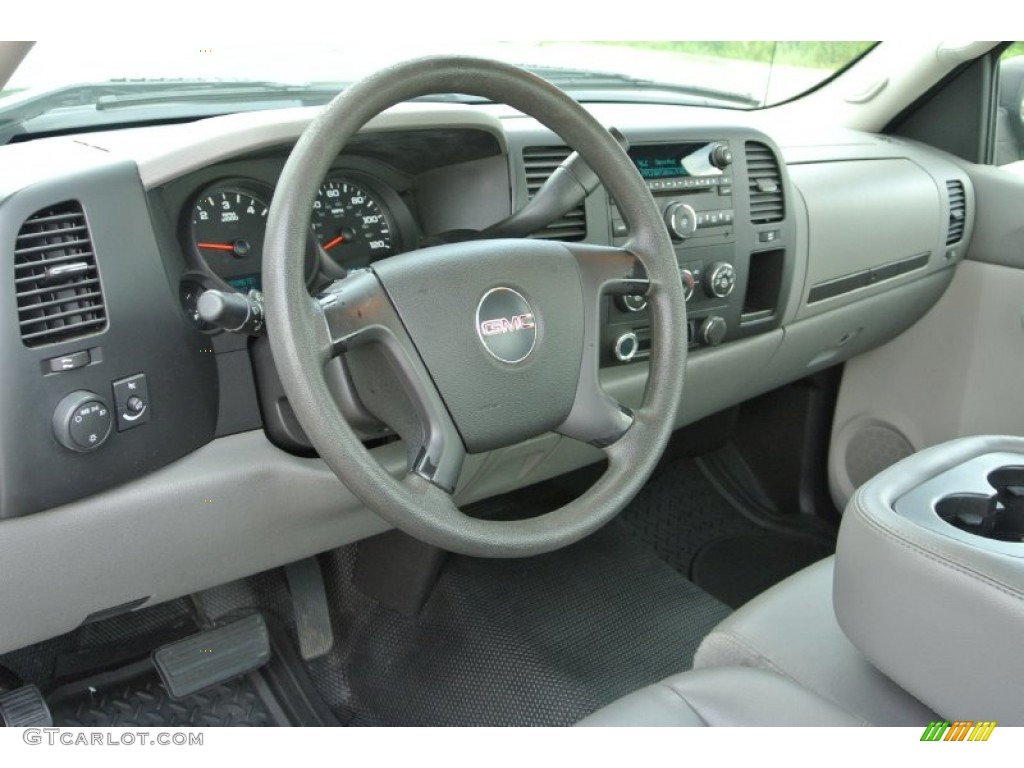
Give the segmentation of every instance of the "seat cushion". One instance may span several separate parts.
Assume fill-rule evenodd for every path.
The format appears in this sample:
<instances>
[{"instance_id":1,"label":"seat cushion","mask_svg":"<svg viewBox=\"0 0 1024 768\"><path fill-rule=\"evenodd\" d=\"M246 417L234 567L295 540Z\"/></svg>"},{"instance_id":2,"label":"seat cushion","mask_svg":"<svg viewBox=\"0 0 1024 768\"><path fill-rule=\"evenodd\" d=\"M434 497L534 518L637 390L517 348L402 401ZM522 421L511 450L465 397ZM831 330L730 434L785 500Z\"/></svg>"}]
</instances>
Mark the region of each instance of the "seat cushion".
<instances>
[{"instance_id":1,"label":"seat cushion","mask_svg":"<svg viewBox=\"0 0 1024 768\"><path fill-rule=\"evenodd\" d=\"M740 608L716 627L702 642L695 655L694 669L743 666L764 669L786 677L803 687L832 701L840 707L873 725L900 726L920 726L938 718L932 711L871 665L846 637L836 619L832 598L834 558L827 558L788 578Z\"/></svg>"},{"instance_id":2,"label":"seat cushion","mask_svg":"<svg viewBox=\"0 0 1024 768\"><path fill-rule=\"evenodd\" d=\"M813 693L778 675L761 670L739 667L698 670L685 672L628 695L593 713L577 725L590 727L615 726L627 727L648 726L694 727L707 726L855 726L867 724Z\"/></svg>"}]
</instances>

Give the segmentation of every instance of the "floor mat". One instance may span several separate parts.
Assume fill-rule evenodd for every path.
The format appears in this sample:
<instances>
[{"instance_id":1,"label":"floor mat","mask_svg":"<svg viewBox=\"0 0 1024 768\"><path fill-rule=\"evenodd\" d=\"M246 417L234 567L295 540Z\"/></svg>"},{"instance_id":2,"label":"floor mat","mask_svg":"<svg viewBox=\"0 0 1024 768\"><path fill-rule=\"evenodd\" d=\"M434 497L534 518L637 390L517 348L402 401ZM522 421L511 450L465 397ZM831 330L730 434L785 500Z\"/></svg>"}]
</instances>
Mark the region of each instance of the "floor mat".
<instances>
[{"instance_id":1,"label":"floor mat","mask_svg":"<svg viewBox=\"0 0 1024 768\"><path fill-rule=\"evenodd\" d=\"M721 493L707 477L698 460L682 459L661 469L623 512L620 519L634 539L648 546L665 562L711 595L732 607L738 607L770 586L833 551L833 544L820 536L769 531L744 514Z\"/></svg>"},{"instance_id":2,"label":"floor mat","mask_svg":"<svg viewBox=\"0 0 1024 768\"><path fill-rule=\"evenodd\" d=\"M704 635L728 613L728 608L697 589L614 522L584 541L556 553L519 560L495 560L450 556L431 596L418 616L407 618L357 591L350 582L358 551L352 546L321 556L337 641L332 652L306 665L319 692L342 722L353 725L459 725L546 726L569 725L622 695L690 667L694 651ZM287 591L279 574L264 574L246 584L201 595L207 613L238 609L245 601L260 601L282 616L288 614Z\"/></svg>"},{"instance_id":3,"label":"floor mat","mask_svg":"<svg viewBox=\"0 0 1024 768\"><path fill-rule=\"evenodd\" d=\"M351 557L335 556L332 580L345 649L325 681L338 707L346 710L353 725L568 725L624 694L690 667L698 642L728 611L625 536L619 525L612 525L571 548L544 556L519 560L489 560L452 556L428 604L417 618L408 618L376 605L347 586Z\"/></svg>"},{"instance_id":4,"label":"floor mat","mask_svg":"<svg viewBox=\"0 0 1024 768\"><path fill-rule=\"evenodd\" d=\"M830 554L830 548L816 539L803 539L764 532L732 536L713 540L698 552L694 558L691 571L694 582L728 605L739 606L798 570Z\"/></svg>"},{"instance_id":5,"label":"floor mat","mask_svg":"<svg viewBox=\"0 0 1024 768\"><path fill-rule=\"evenodd\" d=\"M111 673L106 673L58 688L47 697L55 726L96 728L136 726L161 727L234 726L262 727L288 724L287 719L255 672L175 701L170 697L151 663L147 660Z\"/></svg>"}]
</instances>

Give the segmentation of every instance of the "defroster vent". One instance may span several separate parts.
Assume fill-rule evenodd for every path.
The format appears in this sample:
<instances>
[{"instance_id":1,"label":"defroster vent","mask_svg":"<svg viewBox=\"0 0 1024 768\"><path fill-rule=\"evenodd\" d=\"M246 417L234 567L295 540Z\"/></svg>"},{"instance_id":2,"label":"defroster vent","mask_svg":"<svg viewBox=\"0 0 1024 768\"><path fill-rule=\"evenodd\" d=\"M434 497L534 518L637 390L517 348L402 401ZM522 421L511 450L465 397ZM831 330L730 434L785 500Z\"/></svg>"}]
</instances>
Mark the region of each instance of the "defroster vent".
<instances>
[{"instance_id":1,"label":"defroster vent","mask_svg":"<svg viewBox=\"0 0 1024 768\"><path fill-rule=\"evenodd\" d=\"M107 321L99 275L88 226L81 204L76 201L67 201L37 211L24 222L17 236L14 253L14 278L21 338L26 346L34 347L89 335L102 331Z\"/></svg>"},{"instance_id":2,"label":"defroster vent","mask_svg":"<svg viewBox=\"0 0 1024 768\"><path fill-rule=\"evenodd\" d=\"M964 232L966 217L966 198L963 183L958 180L948 180L946 184L949 203L949 219L946 244L951 245L961 242Z\"/></svg>"},{"instance_id":3,"label":"defroster vent","mask_svg":"<svg viewBox=\"0 0 1024 768\"><path fill-rule=\"evenodd\" d=\"M750 221L754 224L772 223L783 220L785 213L781 175L778 162L773 152L767 145L757 142L746 142L745 149L749 186L750 204Z\"/></svg>"},{"instance_id":4,"label":"defroster vent","mask_svg":"<svg viewBox=\"0 0 1024 768\"><path fill-rule=\"evenodd\" d=\"M528 147L524 149L523 155L529 198L533 196L561 163L569 156L570 150L564 147ZM586 238L587 228L584 203L532 235L533 238L566 241L580 241Z\"/></svg>"}]
</instances>

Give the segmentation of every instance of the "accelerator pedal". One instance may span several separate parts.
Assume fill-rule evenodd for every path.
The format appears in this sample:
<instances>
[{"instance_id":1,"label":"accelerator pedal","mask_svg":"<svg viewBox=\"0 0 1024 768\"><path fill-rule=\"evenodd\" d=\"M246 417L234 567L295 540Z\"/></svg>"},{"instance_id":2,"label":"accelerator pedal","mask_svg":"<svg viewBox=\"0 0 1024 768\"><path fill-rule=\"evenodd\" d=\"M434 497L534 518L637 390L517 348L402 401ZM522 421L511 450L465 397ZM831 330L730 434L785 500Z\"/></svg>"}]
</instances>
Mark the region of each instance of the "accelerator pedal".
<instances>
[{"instance_id":1,"label":"accelerator pedal","mask_svg":"<svg viewBox=\"0 0 1024 768\"><path fill-rule=\"evenodd\" d=\"M334 638L323 576L316 556L286 565L284 570L292 599L300 654L304 661L309 661L320 657L330 652L334 644Z\"/></svg>"},{"instance_id":2,"label":"accelerator pedal","mask_svg":"<svg viewBox=\"0 0 1024 768\"><path fill-rule=\"evenodd\" d=\"M0 694L0 725L8 727L49 727L53 725L51 713L39 689L34 685L25 685L13 690Z\"/></svg>"},{"instance_id":3,"label":"accelerator pedal","mask_svg":"<svg viewBox=\"0 0 1024 768\"><path fill-rule=\"evenodd\" d=\"M260 668L270 659L271 651L269 634L263 615L253 614L216 628L204 631L162 647L152 653L153 663L172 698L179 699Z\"/></svg>"}]
</instances>

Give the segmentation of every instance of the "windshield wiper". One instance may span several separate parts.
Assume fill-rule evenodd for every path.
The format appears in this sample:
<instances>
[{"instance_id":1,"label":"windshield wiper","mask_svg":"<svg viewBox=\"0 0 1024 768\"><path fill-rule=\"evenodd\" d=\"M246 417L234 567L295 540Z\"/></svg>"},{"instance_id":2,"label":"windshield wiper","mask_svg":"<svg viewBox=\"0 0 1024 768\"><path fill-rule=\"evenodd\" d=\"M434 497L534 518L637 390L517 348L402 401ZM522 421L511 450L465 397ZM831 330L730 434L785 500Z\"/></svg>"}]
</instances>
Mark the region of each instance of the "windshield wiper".
<instances>
[{"instance_id":1,"label":"windshield wiper","mask_svg":"<svg viewBox=\"0 0 1024 768\"><path fill-rule=\"evenodd\" d=\"M651 91L689 97L687 103L697 105L719 105L726 104L747 107L760 107L761 101L748 93L740 93L694 84L671 83L615 73L557 67L527 66L531 72L576 95L579 91L585 96L580 100L599 100L595 97L601 92L612 90L619 92L627 89L637 91ZM586 94L590 94L592 98L585 98ZM617 92L618 101L621 94Z\"/></svg>"},{"instance_id":2,"label":"windshield wiper","mask_svg":"<svg viewBox=\"0 0 1024 768\"><path fill-rule=\"evenodd\" d=\"M305 106L326 103L346 87L348 83L302 84L279 83L270 81L195 81L187 84L176 84L170 88L151 89L137 93L122 93L103 95L95 101L95 108L100 111L128 107L166 103L229 102L260 100L268 98L299 101Z\"/></svg>"}]
</instances>

